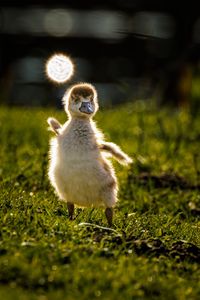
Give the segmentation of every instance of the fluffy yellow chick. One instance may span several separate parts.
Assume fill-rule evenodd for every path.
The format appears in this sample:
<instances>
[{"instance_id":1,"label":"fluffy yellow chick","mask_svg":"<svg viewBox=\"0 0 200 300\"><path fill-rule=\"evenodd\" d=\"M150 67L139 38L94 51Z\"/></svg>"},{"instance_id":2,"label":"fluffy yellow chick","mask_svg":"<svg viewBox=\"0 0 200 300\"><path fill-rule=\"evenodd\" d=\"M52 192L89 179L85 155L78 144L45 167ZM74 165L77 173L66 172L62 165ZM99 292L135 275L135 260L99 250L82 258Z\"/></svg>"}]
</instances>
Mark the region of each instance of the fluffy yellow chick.
<instances>
[{"instance_id":1,"label":"fluffy yellow chick","mask_svg":"<svg viewBox=\"0 0 200 300\"><path fill-rule=\"evenodd\" d=\"M51 129L56 135L51 141L50 146L50 159L48 175L51 183L55 189L57 194L61 200L67 203L70 219L73 219L74 209L74 205L81 207L105 207L105 213L109 226L112 226L113 208L117 201L118 184L112 164L108 159L108 154L114 157L122 164L129 164L133 160L121 150L118 146L113 143L105 142L102 134L97 128L92 118L98 110L98 106L97 93L95 89L91 84L85 83L81 83L72 86L66 93L64 97L64 106L69 118L67 122L62 126L55 118L48 118L48 123Z\"/></svg>"}]
</instances>

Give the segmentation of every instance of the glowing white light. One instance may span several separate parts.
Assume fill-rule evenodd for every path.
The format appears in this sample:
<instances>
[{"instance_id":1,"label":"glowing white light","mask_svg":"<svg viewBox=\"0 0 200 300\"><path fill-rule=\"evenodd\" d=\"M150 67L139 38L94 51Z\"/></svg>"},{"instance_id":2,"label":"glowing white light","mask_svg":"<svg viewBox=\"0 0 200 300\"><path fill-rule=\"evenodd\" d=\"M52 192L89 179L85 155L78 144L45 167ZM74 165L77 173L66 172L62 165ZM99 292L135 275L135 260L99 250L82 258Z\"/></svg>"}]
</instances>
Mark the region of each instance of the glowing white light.
<instances>
[{"instance_id":1,"label":"glowing white light","mask_svg":"<svg viewBox=\"0 0 200 300\"><path fill-rule=\"evenodd\" d=\"M46 64L46 72L48 77L52 80L58 83L63 83L70 79L70 78L73 74L74 69L72 61L66 56L62 54L56 54L49 58L49 59Z\"/></svg>"}]
</instances>

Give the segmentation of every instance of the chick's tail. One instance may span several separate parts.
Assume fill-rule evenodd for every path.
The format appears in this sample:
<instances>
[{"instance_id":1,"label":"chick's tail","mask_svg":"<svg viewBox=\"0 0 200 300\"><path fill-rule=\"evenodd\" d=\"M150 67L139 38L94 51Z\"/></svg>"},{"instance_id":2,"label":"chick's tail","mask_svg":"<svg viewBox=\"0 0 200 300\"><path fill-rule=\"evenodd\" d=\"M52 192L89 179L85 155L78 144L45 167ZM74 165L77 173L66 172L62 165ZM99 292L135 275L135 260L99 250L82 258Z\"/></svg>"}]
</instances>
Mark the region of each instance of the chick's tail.
<instances>
[{"instance_id":1,"label":"chick's tail","mask_svg":"<svg viewBox=\"0 0 200 300\"><path fill-rule=\"evenodd\" d=\"M113 143L105 142L104 142L100 144L100 148L101 150L106 152L113 156L118 162L124 165L127 165L133 162L132 158L131 158L120 149L120 147Z\"/></svg>"}]
</instances>

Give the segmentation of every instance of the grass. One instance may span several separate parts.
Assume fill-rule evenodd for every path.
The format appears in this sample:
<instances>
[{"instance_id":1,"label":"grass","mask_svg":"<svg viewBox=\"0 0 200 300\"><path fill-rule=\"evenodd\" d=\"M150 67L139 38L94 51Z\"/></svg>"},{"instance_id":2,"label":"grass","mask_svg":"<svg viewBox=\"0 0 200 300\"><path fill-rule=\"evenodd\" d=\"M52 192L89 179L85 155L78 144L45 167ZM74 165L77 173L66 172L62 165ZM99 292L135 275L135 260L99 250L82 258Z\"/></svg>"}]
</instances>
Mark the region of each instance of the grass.
<instances>
[{"instance_id":1,"label":"grass","mask_svg":"<svg viewBox=\"0 0 200 300\"><path fill-rule=\"evenodd\" d=\"M169 300L200 299L200 192L200 156L199 151L200 129L200 119L197 113L193 118L190 112L178 111L158 110L152 106L140 102L111 110L98 113L97 124L104 132L107 140L115 142L136 160L131 167L125 168L114 162L120 185L119 201L116 207L113 230L108 230L100 226L107 226L103 211L92 209L76 209L76 219L69 222L66 206L56 198L47 178L48 152L48 144L51 133L46 130L46 118L51 115L65 122L65 112L41 109L31 109L1 108L0 113L0 229L0 299L9 300L40 299L38 300L55 299L69 300L78 299L118 299L171 299Z\"/></svg>"}]
</instances>

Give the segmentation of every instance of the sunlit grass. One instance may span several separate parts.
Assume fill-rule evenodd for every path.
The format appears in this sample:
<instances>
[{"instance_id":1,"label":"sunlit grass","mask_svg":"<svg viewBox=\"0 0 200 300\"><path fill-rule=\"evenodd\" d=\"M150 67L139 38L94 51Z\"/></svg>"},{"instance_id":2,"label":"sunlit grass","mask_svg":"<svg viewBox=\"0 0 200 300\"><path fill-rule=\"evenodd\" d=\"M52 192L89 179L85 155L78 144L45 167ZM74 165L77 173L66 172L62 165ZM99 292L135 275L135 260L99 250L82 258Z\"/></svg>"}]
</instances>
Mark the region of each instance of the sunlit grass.
<instances>
[{"instance_id":1,"label":"sunlit grass","mask_svg":"<svg viewBox=\"0 0 200 300\"><path fill-rule=\"evenodd\" d=\"M57 200L47 178L48 146L51 133L47 131L46 117L53 116L64 122L66 118L64 112L41 109L18 109L0 108L0 115L0 208L0 299L110 299L198 299L200 294L199 278L200 240L200 224L199 220L200 210L200 156L199 152L200 124L199 116L193 118L189 112L179 111L157 110L152 106L140 102L100 113L97 117L97 124L104 131L106 139L118 143L135 161L132 167L126 168L114 163L120 184L119 201L115 210L114 232L79 224L84 222L106 226L106 221L102 210L76 209L76 218L73 222L69 221L66 206Z\"/></svg>"}]
</instances>

